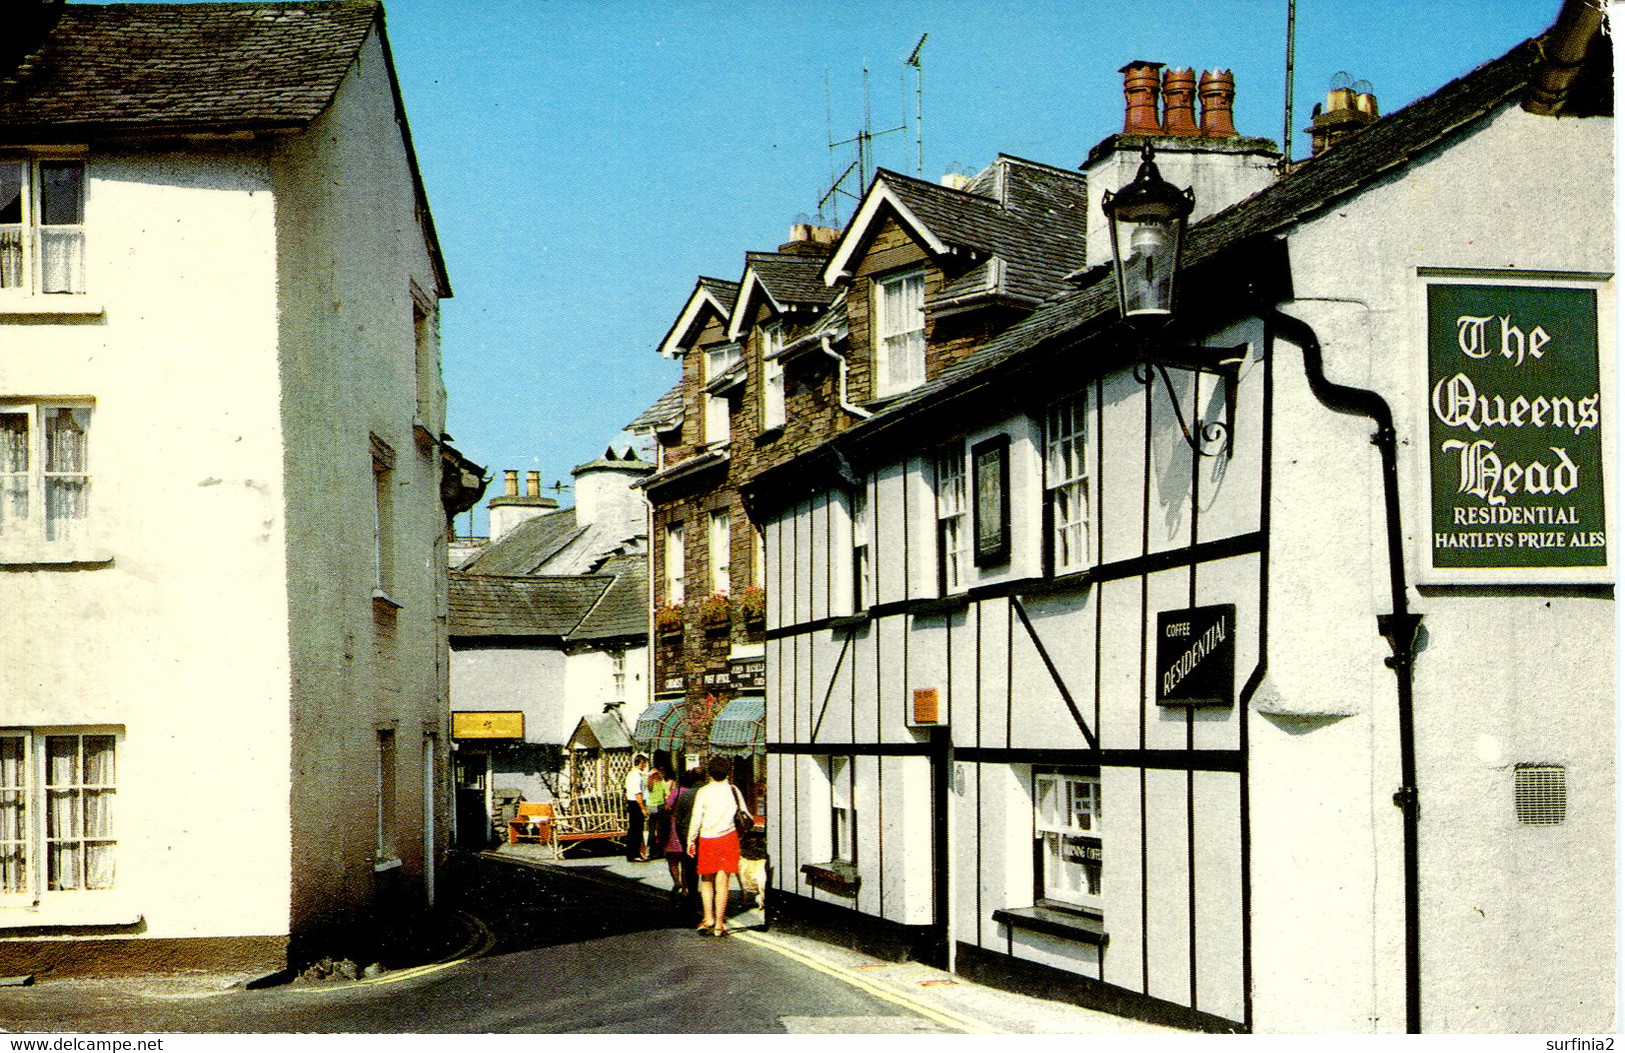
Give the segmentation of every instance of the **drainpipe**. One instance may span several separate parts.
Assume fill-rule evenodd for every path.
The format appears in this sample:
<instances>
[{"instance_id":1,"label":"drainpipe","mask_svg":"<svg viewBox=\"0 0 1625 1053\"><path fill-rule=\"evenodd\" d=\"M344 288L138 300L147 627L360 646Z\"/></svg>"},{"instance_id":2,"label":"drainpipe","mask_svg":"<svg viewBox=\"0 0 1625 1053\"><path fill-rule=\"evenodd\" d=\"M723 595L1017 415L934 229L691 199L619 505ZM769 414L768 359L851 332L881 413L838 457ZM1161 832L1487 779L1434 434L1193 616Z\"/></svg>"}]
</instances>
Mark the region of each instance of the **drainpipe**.
<instances>
[{"instance_id":1,"label":"drainpipe","mask_svg":"<svg viewBox=\"0 0 1625 1053\"><path fill-rule=\"evenodd\" d=\"M1423 617L1409 612L1404 569L1397 473L1396 438L1392 410L1377 392L1337 384L1326 379L1318 336L1306 322L1282 313L1275 305L1265 305L1260 312L1267 326L1268 353L1273 357L1275 332L1283 333L1302 348L1307 378L1312 392L1323 405L1337 412L1369 417L1377 428L1371 440L1381 455L1392 613L1378 616L1378 632L1388 641L1393 655L1383 661L1396 675L1401 775L1402 784L1392 799L1402 813L1403 830L1406 996L1407 1032L1421 1033L1418 800L1413 719L1413 671L1416 633Z\"/></svg>"},{"instance_id":2,"label":"drainpipe","mask_svg":"<svg viewBox=\"0 0 1625 1053\"><path fill-rule=\"evenodd\" d=\"M851 404L848 400L848 363L845 357L833 350L831 336L827 335L820 335L820 349L838 363L838 400L840 407L855 416L865 419L872 416L871 412Z\"/></svg>"}]
</instances>

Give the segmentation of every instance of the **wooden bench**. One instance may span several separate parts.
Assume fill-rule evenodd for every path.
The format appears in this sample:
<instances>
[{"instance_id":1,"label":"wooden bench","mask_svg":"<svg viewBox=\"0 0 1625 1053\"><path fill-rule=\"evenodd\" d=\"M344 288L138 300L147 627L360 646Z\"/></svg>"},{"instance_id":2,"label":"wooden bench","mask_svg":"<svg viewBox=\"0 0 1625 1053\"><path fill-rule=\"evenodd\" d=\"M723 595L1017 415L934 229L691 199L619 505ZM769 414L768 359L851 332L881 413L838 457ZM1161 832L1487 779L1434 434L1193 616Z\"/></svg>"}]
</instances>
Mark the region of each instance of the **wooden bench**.
<instances>
[{"instance_id":1,"label":"wooden bench","mask_svg":"<svg viewBox=\"0 0 1625 1053\"><path fill-rule=\"evenodd\" d=\"M570 848L596 840L624 843L627 832L627 825L624 805L603 797L566 798L555 802L549 828L549 843L555 858L562 858Z\"/></svg>"},{"instance_id":2,"label":"wooden bench","mask_svg":"<svg viewBox=\"0 0 1625 1053\"><path fill-rule=\"evenodd\" d=\"M529 843L552 844L552 822L555 808L552 803L520 802L517 807L516 816L508 822L507 840L509 844Z\"/></svg>"}]
</instances>

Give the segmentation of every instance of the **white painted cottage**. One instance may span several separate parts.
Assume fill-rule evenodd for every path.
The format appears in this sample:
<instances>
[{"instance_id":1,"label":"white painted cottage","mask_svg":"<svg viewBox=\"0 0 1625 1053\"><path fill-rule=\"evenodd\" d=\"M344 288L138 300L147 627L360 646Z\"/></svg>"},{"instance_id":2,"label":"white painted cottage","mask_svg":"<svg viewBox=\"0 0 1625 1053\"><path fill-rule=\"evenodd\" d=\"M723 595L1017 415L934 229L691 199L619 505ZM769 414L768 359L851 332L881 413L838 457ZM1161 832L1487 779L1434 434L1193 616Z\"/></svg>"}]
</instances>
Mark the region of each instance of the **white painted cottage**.
<instances>
[{"instance_id":1,"label":"white painted cottage","mask_svg":"<svg viewBox=\"0 0 1625 1053\"><path fill-rule=\"evenodd\" d=\"M1158 79L1189 118L1194 77L1130 66L1129 103L1149 87L1150 127L1107 138L1090 156L1089 258L1077 285L953 363L932 367L931 342L952 305L927 296L900 330L923 333L926 367L901 394L861 404L865 419L746 485L747 504L766 533L770 834L778 921L928 960L990 982L1196 1027L1271 1032L1603 1032L1615 1025L1614 547L1609 489L1614 443L1614 137L1608 44L1596 6L1573 0L1550 32L1333 143L1277 180L1229 135L1157 123ZM1134 176L1147 143L1170 180L1197 198L1175 324L1147 338L1120 325L1100 198ZM880 203L914 246L888 246L889 264L936 267L979 243L943 235L942 216ZM859 298L889 278L853 225L825 276ZM881 362L886 343L852 337L853 363Z\"/></svg>"},{"instance_id":2,"label":"white painted cottage","mask_svg":"<svg viewBox=\"0 0 1625 1053\"><path fill-rule=\"evenodd\" d=\"M445 443L437 301L451 294L416 164L378 3L301 1L289 3L72 5L25 3L10 13L0 83L0 972L197 965L273 968L360 923L385 923L430 903L448 819L444 464L454 506L466 466Z\"/></svg>"}]
</instances>

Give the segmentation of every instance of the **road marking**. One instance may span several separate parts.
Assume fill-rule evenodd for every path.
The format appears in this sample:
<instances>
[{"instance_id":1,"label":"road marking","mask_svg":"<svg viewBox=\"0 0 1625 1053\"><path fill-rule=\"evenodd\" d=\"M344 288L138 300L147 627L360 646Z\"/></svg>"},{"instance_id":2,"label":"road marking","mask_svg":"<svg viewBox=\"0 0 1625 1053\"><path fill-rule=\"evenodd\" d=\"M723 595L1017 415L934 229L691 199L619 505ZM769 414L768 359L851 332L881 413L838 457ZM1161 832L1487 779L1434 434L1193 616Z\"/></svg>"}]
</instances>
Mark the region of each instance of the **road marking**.
<instances>
[{"instance_id":1,"label":"road marking","mask_svg":"<svg viewBox=\"0 0 1625 1053\"><path fill-rule=\"evenodd\" d=\"M481 919L461 912L456 912L455 916L471 926L475 930L466 943L451 955L436 962L391 972L382 976L324 987L291 987L290 990L303 994L323 994L354 990L359 987L383 985L432 974L481 956L488 952L494 944L494 935Z\"/></svg>"},{"instance_id":2,"label":"road marking","mask_svg":"<svg viewBox=\"0 0 1625 1053\"><path fill-rule=\"evenodd\" d=\"M883 989L862 979L853 976L754 932L738 930L733 936L781 954L817 971L838 979L867 993L950 1028L968 1034L991 1034L996 1033L975 1022Z\"/></svg>"}]
</instances>

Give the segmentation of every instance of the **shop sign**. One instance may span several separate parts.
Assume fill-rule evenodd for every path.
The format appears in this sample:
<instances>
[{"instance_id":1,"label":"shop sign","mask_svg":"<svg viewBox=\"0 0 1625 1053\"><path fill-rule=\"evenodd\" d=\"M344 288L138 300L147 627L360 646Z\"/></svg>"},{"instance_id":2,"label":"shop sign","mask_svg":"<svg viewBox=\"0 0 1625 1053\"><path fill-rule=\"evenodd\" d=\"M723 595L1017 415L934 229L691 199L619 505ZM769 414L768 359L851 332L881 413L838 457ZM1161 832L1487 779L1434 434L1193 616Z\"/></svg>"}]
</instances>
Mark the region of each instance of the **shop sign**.
<instances>
[{"instance_id":1,"label":"shop sign","mask_svg":"<svg viewBox=\"0 0 1625 1053\"><path fill-rule=\"evenodd\" d=\"M524 713L519 711L507 712L452 712L452 736L458 739L524 739Z\"/></svg>"},{"instance_id":2,"label":"shop sign","mask_svg":"<svg viewBox=\"0 0 1625 1053\"><path fill-rule=\"evenodd\" d=\"M681 676L663 678L661 692L680 692L685 690L686 686L683 676Z\"/></svg>"},{"instance_id":3,"label":"shop sign","mask_svg":"<svg viewBox=\"0 0 1625 1053\"><path fill-rule=\"evenodd\" d=\"M750 658L735 661L732 665L733 686L743 688L765 688L765 658Z\"/></svg>"},{"instance_id":4,"label":"shop sign","mask_svg":"<svg viewBox=\"0 0 1625 1053\"><path fill-rule=\"evenodd\" d=\"M1069 835L1063 837L1063 856L1065 862L1097 866L1103 863L1102 843L1101 838Z\"/></svg>"},{"instance_id":5,"label":"shop sign","mask_svg":"<svg viewBox=\"0 0 1625 1053\"><path fill-rule=\"evenodd\" d=\"M1431 510L1428 550L1434 570L1516 571L1515 580L1565 579L1576 569L1607 566L1597 294L1593 289L1435 283L1428 287L1428 398Z\"/></svg>"},{"instance_id":6,"label":"shop sign","mask_svg":"<svg viewBox=\"0 0 1625 1053\"><path fill-rule=\"evenodd\" d=\"M728 687L730 683L730 675L726 672L709 672L703 675L703 685L708 688L719 687Z\"/></svg>"},{"instance_id":7,"label":"shop sign","mask_svg":"<svg viewBox=\"0 0 1625 1053\"><path fill-rule=\"evenodd\" d=\"M1235 604L1223 604L1180 610L1159 612L1157 617L1156 666L1156 700L1158 704L1185 705L1230 705L1234 704L1235 624Z\"/></svg>"}]
</instances>

